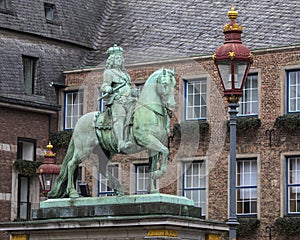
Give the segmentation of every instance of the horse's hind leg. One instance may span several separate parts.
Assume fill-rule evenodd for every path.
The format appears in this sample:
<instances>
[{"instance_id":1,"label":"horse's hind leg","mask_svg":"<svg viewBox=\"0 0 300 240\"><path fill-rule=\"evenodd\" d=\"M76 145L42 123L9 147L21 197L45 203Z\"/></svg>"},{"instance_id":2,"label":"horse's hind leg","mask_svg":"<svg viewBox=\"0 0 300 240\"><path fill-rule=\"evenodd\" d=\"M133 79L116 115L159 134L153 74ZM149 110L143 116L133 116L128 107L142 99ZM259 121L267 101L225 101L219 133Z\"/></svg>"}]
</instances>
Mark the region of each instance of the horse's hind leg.
<instances>
[{"instance_id":1,"label":"horse's hind leg","mask_svg":"<svg viewBox=\"0 0 300 240\"><path fill-rule=\"evenodd\" d=\"M99 170L102 175L107 178L109 185L114 190L117 195L124 195L124 191L118 179L113 176L112 175L108 170L108 164L113 156L113 155L110 154L110 152L105 151L104 152L98 144L94 150L94 153L98 155L99 165Z\"/></svg>"},{"instance_id":2,"label":"horse's hind leg","mask_svg":"<svg viewBox=\"0 0 300 240\"><path fill-rule=\"evenodd\" d=\"M74 175L75 170L80 162L81 164L81 159L79 158L76 150L75 149L73 157L70 162L69 161L67 165L68 173L68 182L67 189L70 198L75 198L79 197L79 195L75 188Z\"/></svg>"}]
</instances>

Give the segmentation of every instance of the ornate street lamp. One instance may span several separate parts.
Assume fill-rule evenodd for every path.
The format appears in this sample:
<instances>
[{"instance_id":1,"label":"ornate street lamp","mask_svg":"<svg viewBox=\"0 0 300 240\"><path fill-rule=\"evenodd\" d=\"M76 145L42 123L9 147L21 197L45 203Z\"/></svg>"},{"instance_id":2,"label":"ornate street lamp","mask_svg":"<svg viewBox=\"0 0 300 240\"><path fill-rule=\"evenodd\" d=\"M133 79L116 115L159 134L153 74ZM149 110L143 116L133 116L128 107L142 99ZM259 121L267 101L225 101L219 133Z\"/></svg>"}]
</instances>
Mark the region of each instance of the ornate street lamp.
<instances>
[{"instance_id":1,"label":"ornate street lamp","mask_svg":"<svg viewBox=\"0 0 300 240\"><path fill-rule=\"evenodd\" d=\"M228 16L231 22L224 26L224 30L225 40L224 44L220 46L212 57L217 68L219 76L222 81L222 85L224 89L224 95L227 99L228 103L230 118L230 167L229 202L230 200L229 209L229 218L227 223L230 229L229 236L229 240L236 240L236 229L239 223L238 223L236 215L236 126L238 101L242 95L244 83L246 79L250 66L253 61L253 55L246 46L242 44L241 35L243 28L234 20L238 17L238 12L234 11L234 7L232 5L231 11L228 12Z\"/></svg>"},{"instance_id":2,"label":"ornate street lamp","mask_svg":"<svg viewBox=\"0 0 300 240\"><path fill-rule=\"evenodd\" d=\"M56 154L51 151L53 147L50 142L48 143L46 152L44 155L44 161L42 165L40 165L36 172L38 174L43 195L46 196L48 192L52 190L52 187L54 182L60 171L60 166L56 165L55 162L55 158Z\"/></svg>"}]
</instances>

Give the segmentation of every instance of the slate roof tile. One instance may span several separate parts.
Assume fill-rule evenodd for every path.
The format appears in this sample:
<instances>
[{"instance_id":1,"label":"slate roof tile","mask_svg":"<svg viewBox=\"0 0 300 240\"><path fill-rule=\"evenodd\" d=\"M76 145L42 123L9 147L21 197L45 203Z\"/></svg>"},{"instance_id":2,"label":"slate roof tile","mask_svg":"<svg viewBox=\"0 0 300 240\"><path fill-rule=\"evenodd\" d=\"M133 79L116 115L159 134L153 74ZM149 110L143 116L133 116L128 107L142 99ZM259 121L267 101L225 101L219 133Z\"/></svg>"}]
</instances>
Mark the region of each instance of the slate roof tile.
<instances>
[{"instance_id":1,"label":"slate roof tile","mask_svg":"<svg viewBox=\"0 0 300 240\"><path fill-rule=\"evenodd\" d=\"M109 12L110 14L110 26L107 32L107 39L102 36L96 39L101 42L98 47L94 62L86 59L83 63L89 65L98 64L106 58L105 50L113 44L112 39L124 48L126 46L125 52L132 52L126 55L127 62L139 62L157 60L164 58L171 58L175 55L188 57L189 56L204 55L211 54L223 41L222 27L228 22L227 11L230 10L230 3L226 1L210 0L181 1L177 0L164 1L156 0L151 1L141 0L121 1L116 4L110 4ZM243 34L243 41L247 44L250 49L258 49L270 47L283 46L300 43L300 29L299 25L300 11L299 0L293 0L288 1L270 0L252 1L246 0L238 0L234 2L239 13L238 22L246 27ZM142 51L136 50L146 48Z\"/></svg>"}]
</instances>

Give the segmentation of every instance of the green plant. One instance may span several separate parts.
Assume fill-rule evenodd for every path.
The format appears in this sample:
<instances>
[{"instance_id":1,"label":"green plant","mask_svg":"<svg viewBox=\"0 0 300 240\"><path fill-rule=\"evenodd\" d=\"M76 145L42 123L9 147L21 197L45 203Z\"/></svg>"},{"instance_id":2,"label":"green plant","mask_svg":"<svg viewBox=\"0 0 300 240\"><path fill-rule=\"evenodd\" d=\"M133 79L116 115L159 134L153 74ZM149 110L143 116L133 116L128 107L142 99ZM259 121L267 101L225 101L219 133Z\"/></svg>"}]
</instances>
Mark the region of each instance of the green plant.
<instances>
[{"instance_id":1,"label":"green plant","mask_svg":"<svg viewBox=\"0 0 300 240\"><path fill-rule=\"evenodd\" d=\"M274 125L275 127L283 130L290 133L300 130L300 114L285 114L285 115L277 117Z\"/></svg>"},{"instance_id":2,"label":"green plant","mask_svg":"<svg viewBox=\"0 0 300 240\"><path fill-rule=\"evenodd\" d=\"M73 131L69 130L65 130L65 131L56 132L51 134L50 136L50 140L51 144L55 147L66 147L68 146L72 136Z\"/></svg>"},{"instance_id":3,"label":"green plant","mask_svg":"<svg viewBox=\"0 0 300 240\"><path fill-rule=\"evenodd\" d=\"M41 164L42 164L41 162L31 161L19 159L14 162L15 169L16 168L19 172L19 173L23 175L28 177L32 177L36 175L36 171Z\"/></svg>"},{"instance_id":4,"label":"green plant","mask_svg":"<svg viewBox=\"0 0 300 240\"><path fill-rule=\"evenodd\" d=\"M276 218L275 225L276 229L279 234L283 236L292 236L300 233L300 218L290 217L281 217L277 219Z\"/></svg>"},{"instance_id":5,"label":"green plant","mask_svg":"<svg viewBox=\"0 0 300 240\"><path fill-rule=\"evenodd\" d=\"M260 225L260 221L258 219L254 218L241 218L239 219L238 220L239 224L237 229L237 233L238 237L243 237L252 235L258 228Z\"/></svg>"},{"instance_id":6,"label":"green plant","mask_svg":"<svg viewBox=\"0 0 300 240\"><path fill-rule=\"evenodd\" d=\"M237 133L242 133L246 132L249 133L249 132L257 130L261 125L261 121L259 118L253 117L239 117L241 118L237 118L237 123L236 125ZM229 130L230 127L230 123L231 122L227 121L227 126Z\"/></svg>"}]
</instances>

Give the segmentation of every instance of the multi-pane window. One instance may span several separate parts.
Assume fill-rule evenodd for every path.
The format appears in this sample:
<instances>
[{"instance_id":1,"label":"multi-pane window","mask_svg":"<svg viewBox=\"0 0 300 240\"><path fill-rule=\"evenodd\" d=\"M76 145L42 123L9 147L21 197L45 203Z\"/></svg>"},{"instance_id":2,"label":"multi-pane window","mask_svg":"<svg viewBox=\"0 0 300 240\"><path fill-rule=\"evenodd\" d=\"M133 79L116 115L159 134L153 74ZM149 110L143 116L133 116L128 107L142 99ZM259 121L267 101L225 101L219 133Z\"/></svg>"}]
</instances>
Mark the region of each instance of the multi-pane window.
<instances>
[{"instance_id":1,"label":"multi-pane window","mask_svg":"<svg viewBox=\"0 0 300 240\"><path fill-rule=\"evenodd\" d=\"M112 187L108 179L100 173L99 176L99 191L98 195L101 196L110 196L115 195L114 189ZM119 169L118 165L109 165L108 167L108 171L111 175L117 179L119 178Z\"/></svg>"},{"instance_id":2,"label":"multi-pane window","mask_svg":"<svg viewBox=\"0 0 300 240\"><path fill-rule=\"evenodd\" d=\"M290 214L299 214L300 212L300 158L299 156L297 157L288 157L287 160L287 209L288 207L287 212Z\"/></svg>"},{"instance_id":3,"label":"multi-pane window","mask_svg":"<svg viewBox=\"0 0 300 240\"><path fill-rule=\"evenodd\" d=\"M247 77L243 90L243 94L240 101L239 113L237 113L241 116L256 115L258 114L258 75L256 74L249 74Z\"/></svg>"},{"instance_id":4,"label":"multi-pane window","mask_svg":"<svg viewBox=\"0 0 300 240\"><path fill-rule=\"evenodd\" d=\"M141 165L136 165L136 186L136 194L145 194L149 193L149 185L150 181L149 174L149 168L147 164L143 164Z\"/></svg>"},{"instance_id":5,"label":"multi-pane window","mask_svg":"<svg viewBox=\"0 0 300 240\"><path fill-rule=\"evenodd\" d=\"M185 81L185 116L186 120L206 119L207 105L207 80L205 79L199 79L197 80Z\"/></svg>"},{"instance_id":6,"label":"multi-pane window","mask_svg":"<svg viewBox=\"0 0 300 240\"><path fill-rule=\"evenodd\" d=\"M236 188L237 194L237 214L242 215L252 215L257 214L257 159L237 159L237 184Z\"/></svg>"},{"instance_id":7,"label":"multi-pane window","mask_svg":"<svg viewBox=\"0 0 300 240\"><path fill-rule=\"evenodd\" d=\"M295 70L291 71L288 71L287 74L287 82L288 80L287 87L287 112L291 113L300 111L300 70Z\"/></svg>"},{"instance_id":8,"label":"multi-pane window","mask_svg":"<svg viewBox=\"0 0 300 240\"><path fill-rule=\"evenodd\" d=\"M83 114L83 92L81 91L77 91L73 92L65 92L65 112L64 125L64 129L73 129L78 120Z\"/></svg>"},{"instance_id":9,"label":"multi-pane window","mask_svg":"<svg viewBox=\"0 0 300 240\"><path fill-rule=\"evenodd\" d=\"M35 77L36 65L37 59L32 57L23 56L22 58L23 62L23 74L24 80L25 92L27 95L31 95L34 94L35 82Z\"/></svg>"},{"instance_id":10,"label":"multi-pane window","mask_svg":"<svg viewBox=\"0 0 300 240\"><path fill-rule=\"evenodd\" d=\"M202 215L206 215L206 171L205 162L203 161L197 161L193 162L183 163L183 195L193 200L195 205L195 206L203 208L202 209Z\"/></svg>"}]
</instances>

